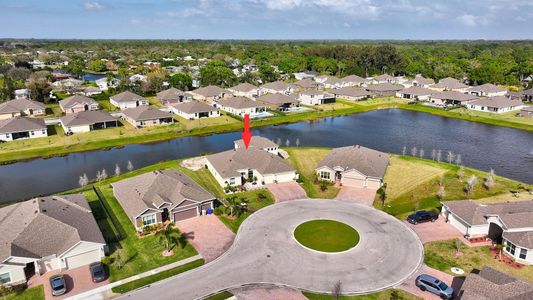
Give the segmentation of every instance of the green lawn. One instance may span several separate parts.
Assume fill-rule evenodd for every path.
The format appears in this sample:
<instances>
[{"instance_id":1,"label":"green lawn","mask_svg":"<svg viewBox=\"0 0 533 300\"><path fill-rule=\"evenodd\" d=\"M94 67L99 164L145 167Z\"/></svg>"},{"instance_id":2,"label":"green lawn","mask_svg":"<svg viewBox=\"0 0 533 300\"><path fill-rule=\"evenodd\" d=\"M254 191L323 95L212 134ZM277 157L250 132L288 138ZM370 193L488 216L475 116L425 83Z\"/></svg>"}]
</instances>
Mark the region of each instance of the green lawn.
<instances>
[{"instance_id":1,"label":"green lawn","mask_svg":"<svg viewBox=\"0 0 533 300\"><path fill-rule=\"evenodd\" d=\"M45 298L43 284L38 286L26 289L21 292L17 293L13 293L1 299L6 300L44 300Z\"/></svg>"},{"instance_id":2,"label":"green lawn","mask_svg":"<svg viewBox=\"0 0 533 300\"><path fill-rule=\"evenodd\" d=\"M302 186L310 198L335 198L340 189L335 187L332 185L328 185L326 190L322 191L320 188L320 184L317 180L315 169L320 161L332 150L328 148L287 148L286 150L290 156L290 162L299 174L302 182Z\"/></svg>"},{"instance_id":3,"label":"green lawn","mask_svg":"<svg viewBox=\"0 0 533 300\"><path fill-rule=\"evenodd\" d=\"M371 106L395 105L406 104L410 101L405 99L393 97L378 97L373 99L365 100L361 100L354 103L357 104L355 105L368 107Z\"/></svg>"},{"instance_id":4,"label":"green lawn","mask_svg":"<svg viewBox=\"0 0 533 300\"><path fill-rule=\"evenodd\" d=\"M125 293L142 287L164 279L171 277L190 270L198 267L204 264L204 259L200 259L177 267L149 276L112 288L113 293Z\"/></svg>"},{"instance_id":5,"label":"green lawn","mask_svg":"<svg viewBox=\"0 0 533 300\"><path fill-rule=\"evenodd\" d=\"M456 243L456 239L432 242L424 244L425 255L424 260L428 266L453 275L450 269L453 267L460 267L468 273L475 269L479 270L484 266L489 266L504 272L512 274L522 279L533 283L533 266L524 266L518 269L507 265L494 258L489 246L471 248L461 243ZM457 255L456 244L460 246L460 251L463 255Z\"/></svg>"},{"instance_id":6,"label":"green lawn","mask_svg":"<svg viewBox=\"0 0 533 300\"><path fill-rule=\"evenodd\" d=\"M502 195L508 195L508 201L517 200L511 196L510 190L518 190L519 186L529 186L507 178L496 176L494 186L489 189L484 188L483 182L488 177L488 173L464 167L463 175L459 174L459 167L456 165L424 159L393 155L384 179L387 186L387 198L384 206L376 199L374 206L400 218L403 218L417 209L440 210L440 202L437 196L440 184L444 185L445 194L441 200L446 201L468 199L478 199ZM469 194L465 193L464 188L471 175L475 175L477 179L473 189Z\"/></svg>"},{"instance_id":7,"label":"green lawn","mask_svg":"<svg viewBox=\"0 0 533 300\"><path fill-rule=\"evenodd\" d=\"M204 127L221 126L240 125L242 122L238 120L227 115L224 114L219 117L204 118L192 120L188 120L179 116L175 116L176 120L182 125L185 130L192 130Z\"/></svg>"},{"instance_id":8,"label":"green lawn","mask_svg":"<svg viewBox=\"0 0 533 300\"><path fill-rule=\"evenodd\" d=\"M360 237L357 231L353 228L343 223L332 220L311 220L297 226L294 232L295 239L304 246L311 249L323 252L340 252L348 250L354 247L358 244Z\"/></svg>"},{"instance_id":9,"label":"green lawn","mask_svg":"<svg viewBox=\"0 0 533 300\"><path fill-rule=\"evenodd\" d=\"M399 299L406 300L415 300L422 299L411 294L401 290L391 289L371 294L364 295L346 296L342 296L338 299L343 300L353 300L358 299L364 300L362 299L373 300L390 300L394 299L401 300ZM337 299L332 295L322 294L318 294L309 292L303 292L304 296L311 300L332 300Z\"/></svg>"},{"instance_id":10,"label":"green lawn","mask_svg":"<svg viewBox=\"0 0 533 300\"><path fill-rule=\"evenodd\" d=\"M274 203L273 197L269 191L265 189L257 190L234 194L240 199L244 199L248 201L248 211L243 214L237 218L231 218L224 214L219 216L220 220L229 228L236 234L238 230L243 221L247 218L253 213L258 210Z\"/></svg>"}]
</instances>

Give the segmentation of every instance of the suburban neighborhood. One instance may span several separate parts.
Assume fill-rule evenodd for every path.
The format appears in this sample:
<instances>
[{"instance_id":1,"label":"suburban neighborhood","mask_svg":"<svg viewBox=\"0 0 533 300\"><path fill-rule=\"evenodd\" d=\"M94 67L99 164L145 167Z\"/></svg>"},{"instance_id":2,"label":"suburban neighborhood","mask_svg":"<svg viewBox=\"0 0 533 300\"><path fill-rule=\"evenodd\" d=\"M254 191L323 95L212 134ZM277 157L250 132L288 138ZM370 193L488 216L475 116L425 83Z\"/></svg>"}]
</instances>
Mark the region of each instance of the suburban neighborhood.
<instances>
[{"instance_id":1,"label":"suburban neighborhood","mask_svg":"<svg viewBox=\"0 0 533 300\"><path fill-rule=\"evenodd\" d=\"M5 30L0 37L0 300L206 299L211 300L311 300L402 299L533 300L533 45L530 27L532 4L526 1L397 1L111 1L74 1L64 2L26 0L4 5L0 13Z\"/></svg>"}]
</instances>

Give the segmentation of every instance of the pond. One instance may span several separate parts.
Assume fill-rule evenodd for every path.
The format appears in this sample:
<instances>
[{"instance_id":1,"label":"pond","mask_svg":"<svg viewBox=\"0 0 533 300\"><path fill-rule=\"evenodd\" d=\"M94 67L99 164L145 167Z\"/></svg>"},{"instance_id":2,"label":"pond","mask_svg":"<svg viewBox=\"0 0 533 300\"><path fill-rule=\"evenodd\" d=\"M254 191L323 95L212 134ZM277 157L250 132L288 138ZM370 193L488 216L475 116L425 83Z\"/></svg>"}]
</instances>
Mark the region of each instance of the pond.
<instances>
[{"instance_id":1,"label":"pond","mask_svg":"<svg viewBox=\"0 0 533 300\"><path fill-rule=\"evenodd\" d=\"M430 157L433 149L442 150L442 160L446 161L448 151L461 155L462 163L466 166L486 171L493 169L496 174L529 183L533 183L533 132L524 131L448 118L419 112L394 109L389 109L338 117L333 117L284 125L263 127L251 129L254 135L261 135L280 142L282 146L335 147L357 144L383 151L400 154L405 146L409 154L413 147L424 150L426 159ZM134 144L106 151L102 150L71 154L67 156L47 159L39 159L0 166L0 203L49 194L78 187L78 177L85 173L90 178L94 178L97 171L105 168L108 174L112 174L117 163L124 172L130 160L136 169L162 161L194 156L226 150L232 148L233 141L240 138L240 132L234 132L206 136L187 137L151 144Z\"/></svg>"}]
</instances>

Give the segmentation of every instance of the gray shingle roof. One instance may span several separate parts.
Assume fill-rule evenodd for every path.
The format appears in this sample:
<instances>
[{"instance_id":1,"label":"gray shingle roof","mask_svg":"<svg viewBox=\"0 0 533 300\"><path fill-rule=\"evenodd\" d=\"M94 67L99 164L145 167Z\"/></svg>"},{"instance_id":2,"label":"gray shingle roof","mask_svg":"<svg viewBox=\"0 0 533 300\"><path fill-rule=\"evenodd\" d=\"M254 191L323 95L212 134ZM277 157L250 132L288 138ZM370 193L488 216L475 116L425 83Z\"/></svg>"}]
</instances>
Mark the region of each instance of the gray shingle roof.
<instances>
[{"instance_id":1,"label":"gray shingle roof","mask_svg":"<svg viewBox=\"0 0 533 300\"><path fill-rule=\"evenodd\" d=\"M32 199L0 208L0 255L0 262L11 256L17 256L35 258L40 258L55 254L59 255L79 242L84 241L105 244L105 241L95 220L84 196L80 194L73 195L53 196Z\"/></svg>"},{"instance_id":2,"label":"gray shingle roof","mask_svg":"<svg viewBox=\"0 0 533 300\"><path fill-rule=\"evenodd\" d=\"M279 105L295 103L299 103L296 99L295 97L288 96L284 94L267 94L260 96L257 98L257 102L258 101L273 105Z\"/></svg>"},{"instance_id":3,"label":"gray shingle roof","mask_svg":"<svg viewBox=\"0 0 533 300\"><path fill-rule=\"evenodd\" d=\"M157 93L157 98L161 101L178 101L184 94L184 92L178 89L174 88L170 88L168 89Z\"/></svg>"},{"instance_id":4,"label":"gray shingle roof","mask_svg":"<svg viewBox=\"0 0 533 300\"><path fill-rule=\"evenodd\" d=\"M197 101L191 101L187 102L179 103L171 106L180 111L188 114L206 112L217 111L217 108L214 107L210 105Z\"/></svg>"},{"instance_id":5,"label":"gray shingle roof","mask_svg":"<svg viewBox=\"0 0 533 300\"><path fill-rule=\"evenodd\" d=\"M137 121L149 120L165 118L172 118L171 114L149 106L137 106L139 107L125 109L122 113L127 117Z\"/></svg>"},{"instance_id":6,"label":"gray shingle roof","mask_svg":"<svg viewBox=\"0 0 533 300\"><path fill-rule=\"evenodd\" d=\"M506 91L506 90L495 85L490 83L486 83L488 84L478 85L480 86L474 86L467 89L467 90L472 92L476 92L495 93Z\"/></svg>"},{"instance_id":7,"label":"gray shingle roof","mask_svg":"<svg viewBox=\"0 0 533 300\"><path fill-rule=\"evenodd\" d=\"M485 216L490 215L496 215L500 217L506 226L511 228L528 227L533 227L533 201L519 201L503 203L487 204L479 204L470 200L460 200L456 201L446 201L441 203L450 209L450 211L459 217L470 225L479 225L486 224L486 220Z\"/></svg>"},{"instance_id":8,"label":"gray shingle roof","mask_svg":"<svg viewBox=\"0 0 533 300\"><path fill-rule=\"evenodd\" d=\"M366 89L371 92L386 92L399 91L404 87L397 85L395 85L387 82L385 83L381 83L368 86Z\"/></svg>"},{"instance_id":9,"label":"gray shingle roof","mask_svg":"<svg viewBox=\"0 0 533 300\"><path fill-rule=\"evenodd\" d=\"M433 90L426 88L414 86L407 88L400 91L400 93L405 94L413 95L418 96L430 95L438 93L434 90Z\"/></svg>"},{"instance_id":10,"label":"gray shingle roof","mask_svg":"<svg viewBox=\"0 0 533 300\"><path fill-rule=\"evenodd\" d=\"M383 74L378 76L377 76L373 78L374 80L379 81L392 81L396 79L392 76L388 74Z\"/></svg>"},{"instance_id":11,"label":"gray shingle roof","mask_svg":"<svg viewBox=\"0 0 533 300\"><path fill-rule=\"evenodd\" d=\"M29 131L42 130L47 128L44 119L37 118L21 117L15 117L17 118L12 118L4 120L0 120L0 133L9 133Z\"/></svg>"},{"instance_id":12,"label":"gray shingle roof","mask_svg":"<svg viewBox=\"0 0 533 300\"><path fill-rule=\"evenodd\" d=\"M129 91L126 91L110 97L110 99L114 100L116 102L132 102L145 100L145 98L141 96Z\"/></svg>"},{"instance_id":13,"label":"gray shingle roof","mask_svg":"<svg viewBox=\"0 0 533 300\"><path fill-rule=\"evenodd\" d=\"M431 86L431 87L445 89L451 90L452 89L457 89L468 88L468 86L462 83L459 80L449 77L442 79L437 83Z\"/></svg>"},{"instance_id":14,"label":"gray shingle roof","mask_svg":"<svg viewBox=\"0 0 533 300\"><path fill-rule=\"evenodd\" d=\"M238 170L251 169L256 169L261 175L270 174L274 174L293 171L294 170L290 164L278 156L256 148L250 148L246 151L243 147L235 150L231 150L211 155L206 157L216 170L223 178L236 177L240 176Z\"/></svg>"},{"instance_id":15,"label":"gray shingle roof","mask_svg":"<svg viewBox=\"0 0 533 300\"><path fill-rule=\"evenodd\" d=\"M389 155L386 153L364 147L357 145L350 146L333 149L318 165L317 168L326 166L332 169L339 167L346 171L354 169L366 176L379 178L383 178L389 163Z\"/></svg>"},{"instance_id":16,"label":"gray shingle roof","mask_svg":"<svg viewBox=\"0 0 533 300\"><path fill-rule=\"evenodd\" d=\"M63 100L59 101L60 106L64 108L65 109L71 108L77 105L90 105L97 104L97 103L94 99L81 95L74 95Z\"/></svg>"},{"instance_id":17,"label":"gray shingle roof","mask_svg":"<svg viewBox=\"0 0 533 300\"><path fill-rule=\"evenodd\" d=\"M16 99L5 102L0 104L0 114L12 113L16 113L27 110L28 109L44 110L46 106L42 103L24 98L19 98L21 99Z\"/></svg>"},{"instance_id":18,"label":"gray shingle roof","mask_svg":"<svg viewBox=\"0 0 533 300\"><path fill-rule=\"evenodd\" d=\"M77 113L64 116L64 117L60 118L61 123L65 126L71 126L92 125L96 123L110 122L118 120L108 113L100 111L83 111Z\"/></svg>"},{"instance_id":19,"label":"gray shingle roof","mask_svg":"<svg viewBox=\"0 0 533 300\"><path fill-rule=\"evenodd\" d=\"M269 89L274 90L280 92L282 92L286 90L290 87L290 85L282 81L274 81L276 82L267 83L261 86L261 88Z\"/></svg>"},{"instance_id":20,"label":"gray shingle roof","mask_svg":"<svg viewBox=\"0 0 533 300\"><path fill-rule=\"evenodd\" d=\"M506 300L525 300L533 298L533 285L518 279L512 276L495 269L485 266L478 274L472 273L468 275L461 288L461 299L466 300L487 300L491 299Z\"/></svg>"},{"instance_id":21,"label":"gray shingle roof","mask_svg":"<svg viewBox=\"0 0 533 300\"><path fill-rule=\"evenodd\" d=\"M309 78L306 79L303 79L293 83L295 85L299 87L305 89L309 89L316 88L321 84Z\"/></svg>"},{"instance_id":22,"label":"gray shingle roof","mask_svg":"<svg viewBox=\"0 0 533 300\"><path fill-rule=\"evenodd\" d=\"M278 145L272 141L264 137L260 136L252 136L251 141L250 139L249 147L253 147L261 149L268 148L273 148L278 147ZM242 139L239 140L235 141L234 144L238 146L240 148L246 148Z\"/></svg>"},{"instance_id":23,"label":"gray shingle roof","mask_svg":"<svg viewBox=\"0 0 533 300\"><path fill-rule=\"evenodd\" d=\"M528 249L533 250L533 231L526 231L524 232L504 232L503 235L504 238L510 241L514 244ZM531 213L528 217L532 218Z\"/></svg>"},{"instance_id":24,"label":"gray shingle roof","mask_svg":"<svg viewBox=\"0 0 533 300\"><path fill-rule=\"evenodd\" d=\"M211 86L202 87L194 90L191 92L205 97L212 97L219 96L222 94L228 94L230 93L226 90L217 86L209 85Z\"/></svg>"},{"instance_id":25,"label":"gray shingle roof","mask_svg":"<svg viewBox=\"0 0 533 300\"><path fill-rule=\"evenodd\" d=\"M351 83L355 83L362 84L368 82L368 80L359 76L355 75L350 75L341 79L342 82Z\"/></svg>"},{"instance_id":26,"label":"gray shingle roof","mask_svg":"<svg viewBox=\"0 0 533 300\"><path fill-rule=\"evenodd\" d=\"M341 96L358 97L363 97L372 95L373 94L369 92L364 89L360 88L346 87L338 89L332 90L330 92L337 96L343 97Z\"/></svg>"},{"instance_id":27,"label":"gray shingle roof","mask_svg":"<svg viewBox=\"0 0 533 300\"><path fill-rule=\"evenodd\" d=\"M264 105L263 103L257 102L245 97L234 97L226 99L220 101L219 104L224 107L228 107L236 109L243 109L250 108L263 107Z\"/></svg>"},{"instance_id":28,"label":"gray shingle roof","mask_svg":"<svg viewBox=\"0 0 533 300\"><path fill-rule=\"evenodd\" d=\"M136 217L147 209L155 209L164 202L168 202L173 205L177 205L184 200L188 199L199 202L215 199L215 197L189 177L179 171L169 170L157 170L126 179L112 184L114 193L122 207L130 218Z\"/></svg>"},{"instance_id":29,"label":"gray shingle roof","mask_svg":"<svg viewBox=\"0 0 533 300\"><path fill-rule=\"evenodd\" d=\"M523 105L522 101L518 99L511 99L507 97L503 96L495 96L497 97L493 97L485 98L481 99L470 102L469 104L473 105L489 107L493 108L497 108L514 107Z\"/></svg>"},{"instance_id":30,"label":"gray shingle roof","mask_svg":"<svg viewBox=\"0 0 533 300\"><path fill-rule=\"evenodd\" d=\"M258 89L258 87L249 83L243 83L239 84L230 88L229 89L233 91L242 92L250 92Z\"/></svg>"},{"instance_id":31,"label":"gray shingle roof","mask_svg":"<svg viewBox=\"0 0 533 300\"><path fill-rule=\"evenodd\" d=\"M433 79L429 78L426 78L420 75L416 75L414 80L412 81L416 81L418 84L423 85L428 85L433 84L435 83Z\"/></svg>"},{"instance_id":32,"label":"gray shingle roof","mask_svg":"<svg viewBox=\"0 0 533 300\"><path fill-rule=\"evenodd\" d=\"M432 94L432 98L444 100L449 100L463 102L467 101L471 101L479 99L477 96L466 94L456 91L446 91L444 92L436 93Z\"/></svg>"}]
</instances>

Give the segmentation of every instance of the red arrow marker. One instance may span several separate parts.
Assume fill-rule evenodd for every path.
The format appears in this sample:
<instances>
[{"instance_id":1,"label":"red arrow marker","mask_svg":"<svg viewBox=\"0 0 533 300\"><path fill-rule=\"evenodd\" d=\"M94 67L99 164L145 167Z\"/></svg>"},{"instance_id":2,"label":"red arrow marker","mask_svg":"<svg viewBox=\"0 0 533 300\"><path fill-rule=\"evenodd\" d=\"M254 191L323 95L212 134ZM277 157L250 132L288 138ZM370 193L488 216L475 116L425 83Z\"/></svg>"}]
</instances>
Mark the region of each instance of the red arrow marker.
<instances>
[{"instance_id":1,"label":"red arrow marker","mask_svg":"<svg viewBox=\"0 0 533 300\"><path fill-rule=\"evenodd\" d=\"M245 114L244 119L244 130L241 135L245 145L245 147L247 150L252 137L252 133L250 130L250 119L249 114Z\"/></svg>"}]
</instances>

